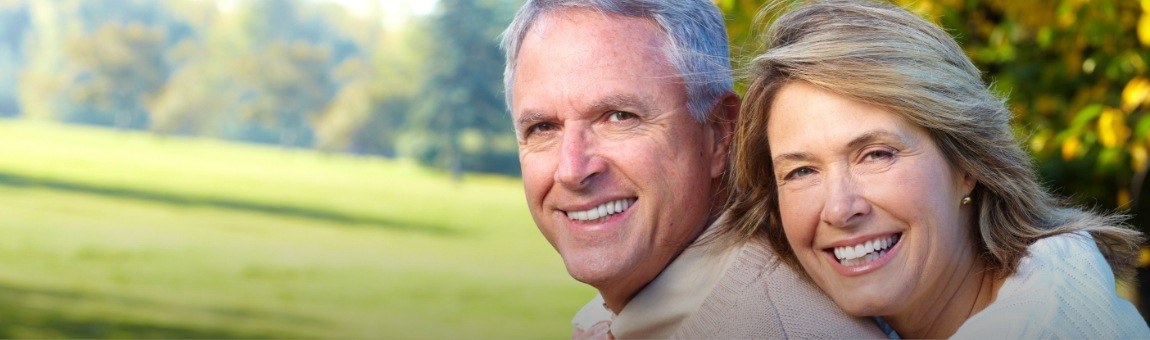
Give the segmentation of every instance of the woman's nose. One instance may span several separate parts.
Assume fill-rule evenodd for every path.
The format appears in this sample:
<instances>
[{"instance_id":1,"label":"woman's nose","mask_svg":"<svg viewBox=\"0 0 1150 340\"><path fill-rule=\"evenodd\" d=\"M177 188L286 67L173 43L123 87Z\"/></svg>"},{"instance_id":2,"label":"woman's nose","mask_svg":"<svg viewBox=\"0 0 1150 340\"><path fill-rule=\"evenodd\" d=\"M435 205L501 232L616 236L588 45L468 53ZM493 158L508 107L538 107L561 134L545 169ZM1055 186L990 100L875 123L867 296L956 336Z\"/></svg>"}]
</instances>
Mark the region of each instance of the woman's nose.
<instances>
[{"instance_id":1,"label":"woman's nose","mask_svg":"<svg viewBox=\"0 0 1150 340\"><path fill-rule=\"evenodd\" d=\"M864 216L870 213L871 205L860 193L859 183L846 171L839 171L837 175L832 175L825 180L826 186L826 197L821 214L821 218L824 223L837 227L851 227Z\"/></svg>"}]
</instances>

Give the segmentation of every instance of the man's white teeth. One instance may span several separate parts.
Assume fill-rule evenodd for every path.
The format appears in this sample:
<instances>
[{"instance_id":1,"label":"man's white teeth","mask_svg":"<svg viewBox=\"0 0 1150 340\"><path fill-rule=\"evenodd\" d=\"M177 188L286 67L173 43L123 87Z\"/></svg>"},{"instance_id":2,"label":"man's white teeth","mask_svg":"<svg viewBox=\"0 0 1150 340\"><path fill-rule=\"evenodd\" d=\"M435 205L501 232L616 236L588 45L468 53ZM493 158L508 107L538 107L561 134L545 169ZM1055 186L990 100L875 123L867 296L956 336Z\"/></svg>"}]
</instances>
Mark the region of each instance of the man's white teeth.
<instances>
[{"instance_id":1,"label":"man's white teeth","mask_svg":"<svg viewBox=\"0 0 1150 340\"><path fill-rule=\"evenodd\" d=\"M854 246L849 246L835 247L833 251L837 259L844 264L848 264L848 260L853 263L859 261L851 261L866 256L865 262L875 259L882 255L899 240L899 234L895 234L870 240Z\"/></svg>"},{"instance_id":2,"label":"man's white teeth","mask_svg":"<svg viewBox=\"0 0 1150 340\"><path fill-rule=\"evenodd\" d=\"M630 205L634 203L635 199L629 198L604 203L594 208L583 211L570 211L566 213L569 218L581 221L589 221L615 214L623 211L630 207Z\"/></svg>"}]
</instances>

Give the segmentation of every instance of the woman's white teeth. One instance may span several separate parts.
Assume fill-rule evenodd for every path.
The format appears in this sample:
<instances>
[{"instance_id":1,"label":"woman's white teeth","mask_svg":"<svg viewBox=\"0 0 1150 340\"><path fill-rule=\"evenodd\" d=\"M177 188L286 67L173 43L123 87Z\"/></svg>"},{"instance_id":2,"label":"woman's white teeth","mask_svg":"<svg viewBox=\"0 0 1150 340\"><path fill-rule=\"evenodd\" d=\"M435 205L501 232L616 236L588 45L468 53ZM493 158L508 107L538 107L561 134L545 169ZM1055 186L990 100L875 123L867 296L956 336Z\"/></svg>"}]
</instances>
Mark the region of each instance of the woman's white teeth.
<instances>
[{"instance_id":1,"label":"woman's white teeth","mask_svg":"<svg viewBox=\"0 0 1150 340\"><path fill-rule=\"evenodd\" d=\"M581 221L588 221L597 219L621 212L627 209L630 205L634 203L635 199L629 198L603 203L596 207L582 211L570 211L566 213L569 218Z\"/></svg>"},{"instance_id":2,"label":"woman's white teeth","mask_svg":"<svg viewBox=\"0 0 1150 340\"><path fill-rule=\"evenodd\" d=\"M837 259L845 265L853 264L856 262L868 262L877 258L883 254L898 241L899 234L896 234L869 240L854 246L848 246L836 247L832 250ZM852 261L863 257L863 261Z\"/></svg>"}]
</instances>

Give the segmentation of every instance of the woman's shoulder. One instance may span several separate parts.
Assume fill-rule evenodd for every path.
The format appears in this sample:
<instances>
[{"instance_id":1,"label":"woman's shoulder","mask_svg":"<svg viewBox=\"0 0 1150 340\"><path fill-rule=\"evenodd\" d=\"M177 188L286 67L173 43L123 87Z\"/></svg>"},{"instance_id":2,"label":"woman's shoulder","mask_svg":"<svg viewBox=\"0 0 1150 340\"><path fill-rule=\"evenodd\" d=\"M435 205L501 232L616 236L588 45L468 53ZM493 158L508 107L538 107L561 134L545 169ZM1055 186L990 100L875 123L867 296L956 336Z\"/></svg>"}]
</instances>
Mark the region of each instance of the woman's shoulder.
<instances>
[{"instance_id":1,"label":"woman's shoulder","mask_svg":"<svg viewBox=\"0 0 1150 340\"><path fill-rule=\"evenodd\" d=\"M1050 256L1078 256L1093 257L1087 255L1097 255L1101 259L1101 254L1098 250L1090 233L1085 231L1078 231L1076 232L1066 233L1045 237L1036 241L1028 247L1029 255L1026 257L1037 261L1048 260Z\"/></svg>"},{"instance_id":2,"label":"woman's shoulder","mask_svg":"<svg viewBox=\"0 0 1150 340\"><path fill-rule=\"evenodd\" d=\"M1019 264L1017 271L1005 279L992 304L968 320L954 336L958 338L993 337L1018 338L1079 337L1091 338L1100 337L1150 337L1150 331L1132 304L1118 296L1112 271L1087 232L1077 232L1048 237L1037 241L1028 248L1029 253Z\"/></svg>"},{"instance_id":3,"label":"woman's shoulder","mask_svg":"<svg viewBox=\"0 0 1150 340\"><path fill-rule=\"evenodd\" d=\"M1015 273L1006 278L998 294L999 299L1015 296L1025 296L1044 292L1050 303L1064 300L1063 296L1092 296L1098 298L1116 296L1116 284L1112 269L1097 247L1092 236L1088 232L1081 231L1050 236L1039 240L1028 247L1028 254L1020 262Z\"/></svg>"}]
</instances>

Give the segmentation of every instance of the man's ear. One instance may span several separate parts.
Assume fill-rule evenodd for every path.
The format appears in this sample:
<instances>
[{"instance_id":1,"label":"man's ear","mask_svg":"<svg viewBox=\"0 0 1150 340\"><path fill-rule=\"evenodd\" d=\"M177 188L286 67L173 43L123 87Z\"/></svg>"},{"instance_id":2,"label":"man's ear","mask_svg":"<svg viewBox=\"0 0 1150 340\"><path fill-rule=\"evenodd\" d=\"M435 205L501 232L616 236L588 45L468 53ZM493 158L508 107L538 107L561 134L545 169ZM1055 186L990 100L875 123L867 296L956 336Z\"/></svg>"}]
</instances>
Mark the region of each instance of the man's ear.
<instances>
[{"instance_id":1,"label":"man's ear","mask_svg":"<svg viewBox=\"0 0 1150 340\"><path fill-rule=\"evenodd\" d=\"M728 92L719 99L719 101L708 116L708 123L712 132L713 139L711 177L716 178L722 175L726 171L734 128L737 123L739 114L739 110L741 102L738 96L732 92Z\"/></svg>"}]
</instances>

